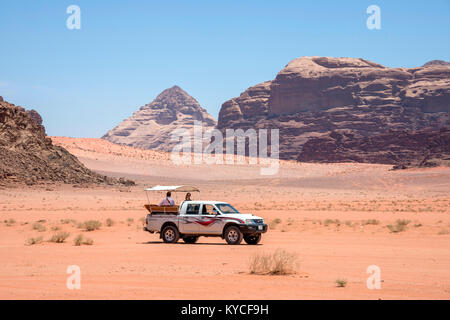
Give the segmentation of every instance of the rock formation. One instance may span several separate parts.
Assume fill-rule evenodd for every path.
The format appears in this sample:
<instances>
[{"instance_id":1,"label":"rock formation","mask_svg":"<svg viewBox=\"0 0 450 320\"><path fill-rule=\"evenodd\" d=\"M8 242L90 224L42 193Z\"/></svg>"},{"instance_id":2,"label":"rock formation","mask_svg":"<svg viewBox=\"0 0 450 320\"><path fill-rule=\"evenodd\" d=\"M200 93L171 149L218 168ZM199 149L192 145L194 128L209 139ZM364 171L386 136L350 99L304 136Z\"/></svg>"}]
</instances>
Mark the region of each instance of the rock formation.
<instances>
[{"instance_id":1,"label":"rock formation","mask_svg":"<svg viewBox=\"0 0 450 320\"><path fill-rule=\"evenodd\" d=\"M0 104L0 184L23 183L31 185L43 182L61 182L73 184L90 183L124 184L131 185L135 182L122 179L118 180L106 177L93 172L86 168L77 158L61 147L53 145L51 139L46 136L45 129L42 125L42 117L34 110L26 111L21 107L9 103L1 99Z\"/></svg>"},{"instance_id":2,"label":"rock formation","mask_svg":"<svg viewBox=\"0 0 450 320\"><path fill-rule=\"evenodd\" d=\"M325 151L330 149L329 142L339 136L345 137L348 143L339 145L338 151L349 155L351 150L358 151L357 145L373 148L373 152L389 150L389 134L380 137L376 144L367 144L365 140L392 131L411 132L411 137L418 137L412 132L428 128L430 132L439 132L439 128L450 125L449 115L450 107L450 64L440 61L432 61L419 68L389 68L363 59L318 57L302 57L292 61L280 71L274 80L261 83L248 89L239 96L224 103L219 113L218 128L223 130L227 128L238 129L278 128L280 132L280 158L307 161L336 161L336 149L329 157L321 153L302 153L303 146L312 139L316 139L307 146ZM362 154L354 157L337 157L343 161L376 162L388 162L376 157L365 158ZM401 160L408 162L413 159L398 159L389 163L396 163ZM413 153L403 152L403 156L412 157ZM408 148L407 142L403 147ZM414 147L415 152L420 149Z\"/></svg>"},{"instance_id":3,"label":"rock formation","mask_svg":"<svg viewBox=\"0 0 450 320\"><path fill-rule=\"evenodd\" d=\"M201 107L197 101L178 86L174 86L165 90L161 93L150 103L143 106L130 117L124 120L102 137L102 138L114 143L147 149L154 149L158 150L171 151L175 145L180 142L171 139L172 133L177 129L186 130L192 133L194 126L194 121L201 121L203 124L203 130L214 128L216 124L215 120L205 109Z\"/></svg>"},{"instance_id":4,"label":"rock formation","mask_svg":"<svg viewBox=\"0 0 450 320\"><path fill-rule=\"evenodd\" d=\"M357 162L389 164L405 167L428 167L441 165L446 166L450 166L450 126L445 128L435 129L429 128L416 131L392 131L368 137L355 137L353 133L349 132L333 132L328 135L310 139L303 146L297 160L304 162Z\"/></svg>"}]
</instances>

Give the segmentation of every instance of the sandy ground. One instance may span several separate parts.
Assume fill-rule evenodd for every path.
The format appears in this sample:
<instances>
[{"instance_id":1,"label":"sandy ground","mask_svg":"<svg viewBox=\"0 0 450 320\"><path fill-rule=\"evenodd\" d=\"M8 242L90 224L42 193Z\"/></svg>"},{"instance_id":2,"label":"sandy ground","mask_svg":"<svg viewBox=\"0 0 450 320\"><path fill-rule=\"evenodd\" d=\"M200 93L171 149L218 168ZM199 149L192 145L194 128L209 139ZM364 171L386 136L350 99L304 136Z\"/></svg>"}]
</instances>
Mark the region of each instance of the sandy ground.
<instances>
[{"instance_id":1,"label":"sandy ground","mask_svg":"<svg viewBox=\"0 0 450 320\"><path fill-rule=\"evenodd\" d=\"M48 185L0 189L0 299L321 299L450 299L450 168L442 168L390 171L390 166L355 164L301 164L282 161L278 175L261 177L259 167L252 165L214 165L173 166L167 153L140 150L111 144L97 139L54 138L55 142L63 145L91 169L113 176L123 176L137 181L136 187L75 187L68 185ZM158 236L142 231L142 219L146 213L142 206L146 200L144 186L173 183L197 185L201 190L200 198L229 201L244 213L253 213L264 218L271 226L259 246L228 246L221 238L200 238L199 244L164 244ZM271 253L280 248L297 255L297 273L290 275L278 276L249 274L250 259L257 254ZM78 265L81 270L81 290L69 290L66 285L68 265ZM366 285L368 265L378 265L381 270L381 290L369 290ZM88 232L78 226L86 220L97 220L103 223L99 230ZM71 234L64 243L48 242L52 235L63 230ZM409 221L405 231L394 233L388 227L400 219ZM74 246L74 238L80 234L92 239L93 245ZM43 242L27 246L28 239L41 237ZM336 279L347 279L346 287L336 287ZM108 217L115 222L110 228L105 224ZM36 222L41 225L41 231L37 230Z\"/></svg>"}]
</instances>

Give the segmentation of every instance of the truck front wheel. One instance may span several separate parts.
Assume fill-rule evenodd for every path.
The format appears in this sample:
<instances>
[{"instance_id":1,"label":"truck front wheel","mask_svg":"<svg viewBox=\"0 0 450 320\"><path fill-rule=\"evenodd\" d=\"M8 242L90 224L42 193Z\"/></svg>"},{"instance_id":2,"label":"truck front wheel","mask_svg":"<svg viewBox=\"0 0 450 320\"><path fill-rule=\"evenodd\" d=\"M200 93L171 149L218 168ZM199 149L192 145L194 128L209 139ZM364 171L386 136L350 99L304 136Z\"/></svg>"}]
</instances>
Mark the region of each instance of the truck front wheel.
<instances>
[{"instance_id":1,"label":"truck front wheel","mask_svg":"<svg viewBox=\"0 0 450 320\"><path fill-rule=\"evenodd\" d=\"M231 245L236 245L241 243L243 236L242 232L240 231L238 227L234 226L231 226L227 228L224 234L226 242Z\"/></svg>"},{"instance_id":2,"label":"truck front wheel","mask_svg":"<svg viewBox=\"0 0 450 320\"><path fill-rule=\"evenodd\" d=\"M253 235L244 235L244 239L247 244L251 245L255 245L259 243L261 239L261 234L255 234Z\"/></svg>"},{"instance_id":3,"label":"truck front wheel","mask_svg":"<svg viewBox=\"0 0 450 320\"><path fill-rule=\"evenodd\" d=\"M162 232L162 238L165 243L176 243L179 239L179 233L176 227L171 225L169 225L164 228Z\"/></svg>"}]
</instances>

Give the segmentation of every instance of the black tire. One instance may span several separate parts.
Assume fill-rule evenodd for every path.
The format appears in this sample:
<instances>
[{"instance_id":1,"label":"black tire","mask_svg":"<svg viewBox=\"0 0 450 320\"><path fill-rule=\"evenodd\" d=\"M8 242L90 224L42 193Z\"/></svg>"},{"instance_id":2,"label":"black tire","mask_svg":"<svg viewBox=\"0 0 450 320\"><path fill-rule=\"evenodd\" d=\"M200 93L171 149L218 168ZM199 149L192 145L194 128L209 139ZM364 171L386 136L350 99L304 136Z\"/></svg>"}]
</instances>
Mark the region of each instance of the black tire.
<instances>
[{"instance_id":1,"label":"black tire","mask_svg":"<svg viewBox=\"0 0 450 320\"><path fill-rule=\"evenodd\" d=\"M259 243L262 237L263 236L259 233L260 234L248 235L244 235L244 240L247 244L251 245L255 245Z\"/></svg>"},{"instance_id":2,"label":"black tire","mask_svg":"<svg viewBox=\"0 0 450 320\"><path fill-rule=\"evenodd\" d=\"M235 226L230 226L225 230L224 237L227 243L231 245L236 245L240 244L243 238L243 235L239 228Z\"/></svg>"},{"instance_id":3,"label":"black tire","mask_svg":"<svg viewBox=\"0 0 450 320\"><path fill-rule=\"evenodd\" d=\"M170 225L165 227L164 228L162 231L161 236L164 242L167 243L176 243L179 239L180 235L178 229L174 226Z\"/></svg>"},{"instance_id":4,"label":"black tire","mask_svg":"<svg viewBox=\"0 0 450 320\"><path fill-rule=\"evenodd\" d=\"M183 238L183 241L188 244L192 244L196 243L199 237L197 236L188 236Z\"/></svg>"}]
</instances>

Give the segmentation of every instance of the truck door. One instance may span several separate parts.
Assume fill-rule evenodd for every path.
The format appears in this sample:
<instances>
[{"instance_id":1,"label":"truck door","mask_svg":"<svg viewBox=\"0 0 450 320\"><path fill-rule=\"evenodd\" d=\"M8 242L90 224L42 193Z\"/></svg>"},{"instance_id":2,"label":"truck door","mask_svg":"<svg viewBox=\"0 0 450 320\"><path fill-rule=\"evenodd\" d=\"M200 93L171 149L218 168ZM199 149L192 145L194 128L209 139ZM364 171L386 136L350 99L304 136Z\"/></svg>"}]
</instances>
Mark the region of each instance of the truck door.
<instances>
[{"instance_id":1,"label":"truck door","mask_svg":"<svg viewBox=\"0 0 450 320\"><path fill-rule=\"evenodd\" d=\"M181 233L198 233L198 226L197 222L200 218L200 206L202 206L198 203L188 203L186 209L185 213L179 216L179 229Z\"/></svg>"},{"instance_id":2,"label":"truck door","mask_svg":"<svg viewBox=\"0 0 450 320\"><path fill-rule=\"evenodd\" d=\"M201 219L200 223L201 233L210 234L221 234L223 227L223 220L219 218L218 212L214 205L210 204L203 204L201 210Z\"/></svg>"}]
</instances>

